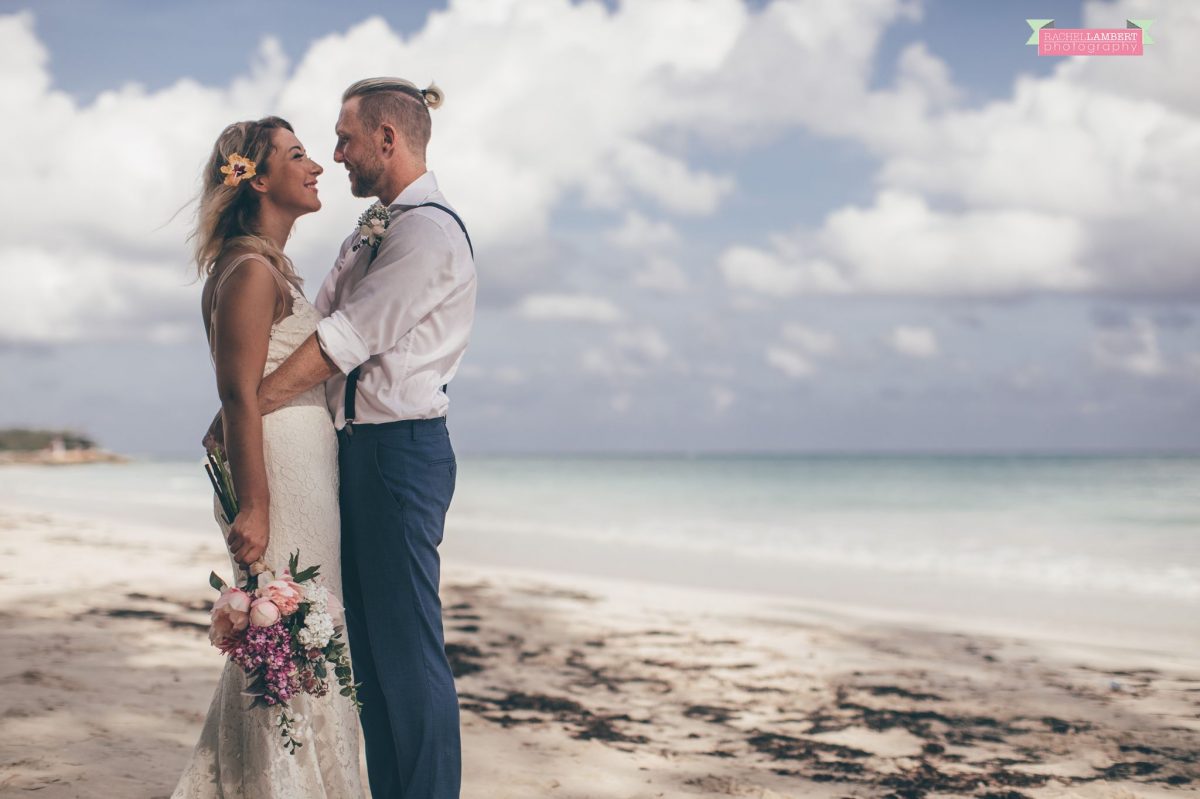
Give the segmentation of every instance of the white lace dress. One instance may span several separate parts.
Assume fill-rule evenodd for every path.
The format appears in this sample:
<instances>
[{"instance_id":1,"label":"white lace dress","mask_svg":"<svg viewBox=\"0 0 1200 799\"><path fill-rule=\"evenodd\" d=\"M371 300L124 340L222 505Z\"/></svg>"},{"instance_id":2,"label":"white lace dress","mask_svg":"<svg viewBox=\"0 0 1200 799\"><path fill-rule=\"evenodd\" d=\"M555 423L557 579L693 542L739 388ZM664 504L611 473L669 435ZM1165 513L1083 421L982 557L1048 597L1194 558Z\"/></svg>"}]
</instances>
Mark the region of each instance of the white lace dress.
<instances>
[{"instance_id":1,"label":"white lace dress","mask_svg":"<svg viewBox=\"0 0 1200 799\"><path fill-rule=\"evenodd\" d=\"M277 711L266 708L247 709L251 700L242 694L248 685L243 670L228 661L224 668L198 742L171 799L319 799L355 799L363 796L359 767L358 719L348 700L335 689L320 699L302 693L289 704L305 718L303 745L293 755L286 752L276 727ZM321 564L320 581L341 600L340 527L338 500L337 440L322 386L315 387L263 418L264 453L270 494L270 539L263 562L281 571L292 551L300 550L301 566ZM293 287L293 313L272 327L264 375L276 369L316 328L320 313ZM223 534L229 534L218 504L214 503ZM221 276L222 281L243 259L232 263Z\"/></svg>"}]
</instances>

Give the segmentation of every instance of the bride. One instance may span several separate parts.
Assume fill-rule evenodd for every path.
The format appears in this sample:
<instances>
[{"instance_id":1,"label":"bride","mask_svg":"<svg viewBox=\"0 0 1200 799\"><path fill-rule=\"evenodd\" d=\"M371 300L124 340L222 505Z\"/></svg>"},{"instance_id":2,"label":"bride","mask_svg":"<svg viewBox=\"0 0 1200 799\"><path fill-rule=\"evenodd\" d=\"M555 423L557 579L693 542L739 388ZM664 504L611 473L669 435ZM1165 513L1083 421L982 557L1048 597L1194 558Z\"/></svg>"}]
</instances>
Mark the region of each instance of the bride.
<instances>
[{"instance_id":1,"label":"bride","mask_svg":"<svg viewBox=\"0 0 1200 799\"><path fill-rule=\"evenodd\" d=\"M277 569L298 549L304 564L319 564L326 589L341 599L337 453L337 439L320 384L270 414L260 417L256 396L259 383L314 331L321 316L299 290L301 282L283 250L296 218L321 208L316 183L323 169L309 157L287 122L274 116L259 120L232 124L220 134L205 169L194 240L199 274L207 278L202 295L202 313L212 352L223 415L226 447L240 508L230 527L218 509L216 515L228 543L235 570L260 559ZM282 744L272 709L250 708L243 669L227 661L198 742L172 799L203 799L207 797L320 797L350 799L364 795L359 776L358 722L351 703L334 689L321 698L302 693L289 702L301 719L304 745L290 755Z\"/></svg>"}]
</instances>

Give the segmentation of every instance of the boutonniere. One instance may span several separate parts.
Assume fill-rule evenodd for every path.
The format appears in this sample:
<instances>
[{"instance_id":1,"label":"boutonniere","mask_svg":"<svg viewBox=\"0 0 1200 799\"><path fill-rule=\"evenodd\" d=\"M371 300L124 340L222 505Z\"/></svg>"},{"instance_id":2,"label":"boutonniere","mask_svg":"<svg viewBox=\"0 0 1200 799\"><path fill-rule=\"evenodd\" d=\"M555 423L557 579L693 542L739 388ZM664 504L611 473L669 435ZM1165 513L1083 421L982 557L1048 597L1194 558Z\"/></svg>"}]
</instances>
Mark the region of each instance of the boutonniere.
<instances>
[{"instance_id":1,"label":"boutonniere","mask_svg":"<svg viewBox=\"0 0 1200 799\"><path fill-rule=\"evenodd\" d=\"M378 202L370 206L358 219L359 240L351 249L356 252L360 247L367 246L371 248L373 257L382 241L385 232L390 223L390 213L387 207Z\"/></svg>"}]
</instances>

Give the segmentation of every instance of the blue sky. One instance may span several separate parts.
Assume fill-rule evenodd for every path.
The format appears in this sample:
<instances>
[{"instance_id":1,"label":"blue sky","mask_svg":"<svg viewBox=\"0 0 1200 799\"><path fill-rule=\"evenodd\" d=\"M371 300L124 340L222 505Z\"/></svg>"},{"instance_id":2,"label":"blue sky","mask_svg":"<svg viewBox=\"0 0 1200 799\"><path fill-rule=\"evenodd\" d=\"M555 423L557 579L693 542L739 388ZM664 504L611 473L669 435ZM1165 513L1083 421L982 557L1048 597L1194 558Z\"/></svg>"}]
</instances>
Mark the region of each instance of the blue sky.
<instances>
[{"instance_id":1,"label":"blue sky","mask_svg":"<svg viewBox=\"0 0 1200 799\"><path fill-rule=\"evenodd\" d=\"M865 1L738 3L732 0L594 5L559 2L418 4L43 2L0 2L1 106L26 120L5 141L7 233L0 240L0 266L11 289L0 302L0 365L6 375L0 424L68 425L85 429L116 450L165 455L189 455L216 401L187 267L187 213L170 217L192 194L199 164L220 127L235 118L283 112L315 153L325 154L339 90L353 78L386 71L442 85L448 104L436 113L431 165L481 245L478 332L451 393L455 440L461 451L802 451L1155 450L1200 448L1200 282L1195 274L1194 170L1183 157L1200 128L1200 105L1183 77L1200 67L1186 42L1200 34L1200 14L1180 3ZM1027 17L1055 17L1060 27L1123 25L1125 17L1156 18L1156 43L1142 59L1049 59L1024 46ZM324 183L325 210L299 224L290 251L313 292L359 204L333 174ZM57 237L29 236L43 209L66 194L79 198L81 216Z\"/></svg>"}]
</instances>

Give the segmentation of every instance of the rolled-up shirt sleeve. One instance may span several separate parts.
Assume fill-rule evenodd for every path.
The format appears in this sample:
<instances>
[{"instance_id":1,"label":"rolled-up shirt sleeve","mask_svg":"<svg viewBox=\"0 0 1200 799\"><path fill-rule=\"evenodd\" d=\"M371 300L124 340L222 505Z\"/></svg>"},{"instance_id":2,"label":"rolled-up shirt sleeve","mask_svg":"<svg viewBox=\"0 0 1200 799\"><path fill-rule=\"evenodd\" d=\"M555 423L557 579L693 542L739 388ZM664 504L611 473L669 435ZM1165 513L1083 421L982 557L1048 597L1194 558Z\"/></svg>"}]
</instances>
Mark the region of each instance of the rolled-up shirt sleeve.
<instances>
[{"instance_id":1,"label":"rolled-up shirt sleeve","mask_svg":"<svg viewBox=\"0 0 1200 799\"><path fill-rule=\"evenodd\" d=\"M451 296L468 277L457 274L452 245L444 230L433 220L418 214L409 214L388 233L365 274L342 299L339 308L318 323L317 336L322 349L345 375L374 355L390 350L425 317Z\"/></svg>"}]
</instances>

